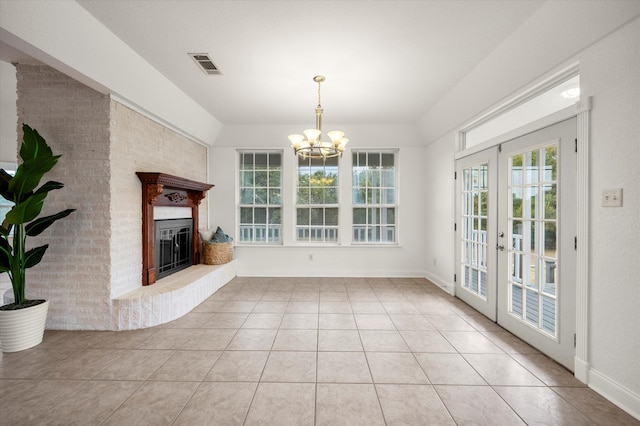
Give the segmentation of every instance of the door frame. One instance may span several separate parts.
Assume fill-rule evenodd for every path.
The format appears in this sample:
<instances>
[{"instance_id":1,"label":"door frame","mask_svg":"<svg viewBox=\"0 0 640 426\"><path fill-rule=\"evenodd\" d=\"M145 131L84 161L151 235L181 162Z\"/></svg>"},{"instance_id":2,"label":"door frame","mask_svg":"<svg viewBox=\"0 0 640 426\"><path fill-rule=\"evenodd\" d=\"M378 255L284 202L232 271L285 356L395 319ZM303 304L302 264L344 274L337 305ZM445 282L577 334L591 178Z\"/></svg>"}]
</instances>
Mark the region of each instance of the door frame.
<instances>
[{"instance_id":1,"label":"door frame","mask_svg":"<svg viewBox=\"0 0 640 426\"><path fill-rule=\"evenodd\" d=\"M586 97L576 102L575 106L569 107L522 127L468 149L457 151L454 156L454 161L512 139L557 123L573 117L577 117L576 141L577 157L576 186L576 230L577 234L576 251L576 334L575 343L574 376L583 383L588 383L588 378L590 363L588 348L589 288L590 280L588 259L590 250L588 234L589 224L589 162L590 132L590 113L592 106L592 97ZM457 133L459 143L464 139L463 130ZM457 274L457 265L454 261L454 269L453 274ZM454 244L454 260L456 255L457 244ZM455 286L452 286L452 294L455 295ZM454 203L458 202L454 196ZM458 205L454 205L455 212Z\"/></svg>"}]
</instances>

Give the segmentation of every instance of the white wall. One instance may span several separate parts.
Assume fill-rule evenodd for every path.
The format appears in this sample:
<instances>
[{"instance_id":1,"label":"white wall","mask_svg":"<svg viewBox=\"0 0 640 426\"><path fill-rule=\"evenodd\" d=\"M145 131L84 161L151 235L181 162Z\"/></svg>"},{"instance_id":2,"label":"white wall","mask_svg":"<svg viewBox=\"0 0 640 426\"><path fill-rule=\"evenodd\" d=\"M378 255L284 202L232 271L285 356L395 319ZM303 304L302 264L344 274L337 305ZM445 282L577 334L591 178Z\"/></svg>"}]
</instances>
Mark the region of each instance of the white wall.
<instances>
[{"instance_id":1,"label":"white wall","mask_svg":"<svg viewBox=\"0 0 640 426\"><path fill-rule=\"evenodd\" d=\"M290 125L273 126L225 126L211 152L212 166L210 173L212 183L216 185L211 191L211 227L221 226L229 235L237 236L236 221L237 148L256 149L283 149L283 246L262 247L236 245L236 253L238 275L288 276L326 276L328 267L333 276L424 276L425 222L423 216L426 203L421 191L424 186L424 148L412 126L392 125L332 125L328 127L342 129L350 139L349 148L399 148L398 156L399 204L398 211L399 245L392 247L356 247L343 240L342 245L334 246L299 244L294 241L295 204L295 158L287 140L287 134L299 132L302 127ZM341 223L349 219L351 205L350 172L351 157L348 150L340 161L341 209ZM348 227L340 230L350 234Z\"/></svg>"},{"instance_id":2,"label":"white wall","mask_svg":"<svg viewBox=\"0 0 640 426\"><path fill-rule=\"evenodd\" d=\"M426 147L426 156L425 167L426 171L425 188L425 198L432 201L427 206L424 215L424 220L426 228L427 242L424 259L427 271L426 276L435 283L446 289L449 293L453 294L455 266L455 258L454 254L455 238L454 226L455 218L455 194L454 177L455 163L453 158L455 151L455 133L449 133Z\"/></svg>"},{"instance_id":3,"label":"white wall","mask_svg":"<svg viewBox=\"0 0 640 426\"><path fill-rule=\"evenodd\" d=\"M634 403L636 417L640 417L640 286L638 279L640 272L638 245L640 229L640 85L638 74L640 67L640 17L631 23L579 55L583 91L586 96L593 96L591 129L590 234L590 326L589 346L593 385L607 394L619 385L632 392L629 404ZM623 208L601 208L601 192L611 188L623 188ZM624 396L611 395L617 399Z\"/></svg>"},{"instance_id":4,"label":"white wall","mask_svg":"<svg viewBox=\"0 0 640 426\"><path fill-rule=\"evenodd\" d=\"M426 207L427 234L426 259L427 276L451 285L454 253L450 245L442 249L443 242L454 242L451 228L455 212L451 199L444 194L447 190L452 194L451 180L455 147L455 132L447 131L447 125L454 123L459 127L492 106L492 102L515 95L514 88L530 86L532 73L539 79L558 71L568 64L579 62L582 97L592 97L590 148L590 161L589 290L588 359L584 360L589 367L589 385L640 419L640 308L640 292L637 242L640 233L640 84L637 73L640 68L640 33L639 2L630 10L626 1L616 12L632 14L636 19L594 43L581 46L575 43L576 52L569 56L561 38L545 47L549 54L536 50L535 63L529 63L525 73L512 68L503 51L493 52L494 61L488 60L477 73L469 76L458 85L464 88L470 81L478 84L482 91L470 93L454 90L421 121L422 125L433 124L429 129L422 128L423 134L440 135L427 140L427 182L441 182L446 188L428 185L424 190L427 199L446 198L446 203L429 203ZM624 188L624 205L620 208L603 208L600 204L602 189ZM602 10L603 15L610 18L613 12ZM538 32L529 34L529 40L536 39ZM512 44L508 39L502 46L506 49ZM468 110L467 98L475 109ZM437 265L433 265L432 258L438 258ZM525 36L517 32L518 40ZM446 116L444 123L438 120Z\"/></svg>"}]
</instances>

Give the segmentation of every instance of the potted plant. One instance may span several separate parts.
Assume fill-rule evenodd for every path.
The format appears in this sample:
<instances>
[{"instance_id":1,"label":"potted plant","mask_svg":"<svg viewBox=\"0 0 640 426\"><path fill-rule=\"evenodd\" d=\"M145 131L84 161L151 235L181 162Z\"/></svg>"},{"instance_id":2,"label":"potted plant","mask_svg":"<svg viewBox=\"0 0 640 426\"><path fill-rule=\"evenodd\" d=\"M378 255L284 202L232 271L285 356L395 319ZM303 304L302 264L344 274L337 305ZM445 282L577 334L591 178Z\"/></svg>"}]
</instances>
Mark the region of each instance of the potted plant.
<instances>
[{"instance_id":1,"label":"potted plant","mask_svg":"<svg viewBox=\"0 0 640 426\"><path fill-rule=\"evenodd\" d=\"M51 149L35 129L23 124L23 138L19 153L21 161L13 177L4 170L0 170L0 195L14 204L0 227L0 273L7 272L12 285L14 302L0 307L0 342L3 352L15 352L33 347L42 341L48 308L48 300L27 300L25 296L25 270L39 264L49 244L27 249L27 237L37 236L59 219L66 217L76 209L67 209L53 215L38 217L42 211L44 201L49 192L64 187L62 183L49 181L40 186L43 176L55 166L60 156L54 156Z\"/></svg>"}]
</instances>

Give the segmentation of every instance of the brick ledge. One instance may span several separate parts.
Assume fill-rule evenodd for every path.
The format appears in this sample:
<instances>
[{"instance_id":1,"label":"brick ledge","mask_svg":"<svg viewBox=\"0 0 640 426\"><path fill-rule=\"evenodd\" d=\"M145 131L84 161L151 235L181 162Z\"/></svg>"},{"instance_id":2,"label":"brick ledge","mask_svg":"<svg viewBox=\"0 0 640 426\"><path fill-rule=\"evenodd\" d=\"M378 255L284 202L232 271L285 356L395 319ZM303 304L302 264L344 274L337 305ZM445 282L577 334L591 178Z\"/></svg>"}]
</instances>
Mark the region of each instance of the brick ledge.
<instances>
[{"instance_id":1,"label":"brick ledge","mask_svg":"<svg viewBox=\"0 0 640 426\"><path fill-rule=\"evenodd\" d=\"M236 276L236 263L233 259L231 262L221 265L195 265L164 278L149 286L142 287L112 300L112 330L131 330L164 324L185 315Z\"/></svg>"}]
</instances>

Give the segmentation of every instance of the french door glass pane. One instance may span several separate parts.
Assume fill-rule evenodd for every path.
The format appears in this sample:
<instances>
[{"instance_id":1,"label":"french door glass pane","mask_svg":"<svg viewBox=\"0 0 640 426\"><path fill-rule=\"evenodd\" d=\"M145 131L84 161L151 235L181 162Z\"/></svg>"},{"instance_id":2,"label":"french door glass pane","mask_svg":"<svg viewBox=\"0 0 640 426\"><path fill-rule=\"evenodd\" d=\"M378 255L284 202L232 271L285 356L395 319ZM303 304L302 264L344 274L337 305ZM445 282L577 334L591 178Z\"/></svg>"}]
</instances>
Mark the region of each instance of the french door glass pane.
<instances>
[{"instance_id":1,"label":"french door glass pane","mask_svg":"<svg viewBox=\"0 0 640 426\"><path fill-rule=\"evenodd\" d=\"M542 331L555 337L557 333L556 314L557 306L557 276L556 272L557 256L557 216L556 212L557 164L557 145L554 144L509 156L510 177L509 190L511 197L508 215L511 244L509 248L510 269L509 304L509 312L517 318Z\"/></svg>"},{"instance_id":2,"label":"french door glass pane","mask_svg":"<svg viewBox=\"0 0 640 426\"><path fill-rule=\"evenodd\" d=\"M461 203L462 207L462 228L461 232L462 238L461 268L463 276L462 287L482 299L486 300L487 290L486 280L487 268L487 232L489 196L488 189L488 164L484 163L462 170L462 176L463 180L462 185Z\"/></svg>"}]
</instances>

